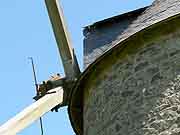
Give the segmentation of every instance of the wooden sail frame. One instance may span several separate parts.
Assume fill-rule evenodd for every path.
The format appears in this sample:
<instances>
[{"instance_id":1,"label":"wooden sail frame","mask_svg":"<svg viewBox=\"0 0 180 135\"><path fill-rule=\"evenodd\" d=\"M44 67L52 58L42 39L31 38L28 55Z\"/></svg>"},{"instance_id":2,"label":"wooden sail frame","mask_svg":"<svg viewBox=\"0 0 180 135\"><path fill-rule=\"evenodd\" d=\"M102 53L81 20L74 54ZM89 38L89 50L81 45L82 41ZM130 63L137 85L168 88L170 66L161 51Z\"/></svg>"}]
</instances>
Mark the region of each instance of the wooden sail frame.
<instances>
[{"instance_id":1,"label":"wooden sail frame","mask_svg":"<svg viewBox=\"0 0 180 135\"><path fill-rule=\"evenodd\" d=\"M73 47L72 49L72 44L70 38L69 33L67 29L66 23L64 18L63 11L58 1L59 0L45 0L45 1L49 16L52 26L56 40L57 44L61 57L64 68L64 71L67 79L71 79L71 80L76 78L80 75L80 71L76 56L75 55Z\"/></svg>"},{"instance_id":2,"label":"wooden sail frame","mask_svg":"<svg viewBox=\"0 0 180 135\"><path fill-rule=\"evenodd\" d=\"M0 135L15 135L30 125L46 113L56 106L62 103L63 101L63 91L62 87L57 87L57 88L50 90L51 94L48 94L43 97L34 103L30 105L22 111L16 115L16 116L9 120L4 124L0 127Z\"/></svg>"},{"instance_id":3,"label":"wooden sail frame","mask_svg":"<svg viewBox=\"0 0 180 135\"><path fill-rule=\"evenodd\" d=\"M62 10L58 2L58 0L45 0L46 6L47 6L48 12L52 25L57 44L61 57L64 68L65 76L66 80L72 82L72 81L77 79L81 72L80 71L76 56L75 56L70 39L69 33L68 33ZM0 135L15 135L30 125L42 116L53 108L60 104L63 104L64 95L64 91L62 87L60 86L58 87L53 89L48 92L52 94L47 94L34 103L30 105L11 119L1 126L0 127Z\"/></svg>"}]
</instances>

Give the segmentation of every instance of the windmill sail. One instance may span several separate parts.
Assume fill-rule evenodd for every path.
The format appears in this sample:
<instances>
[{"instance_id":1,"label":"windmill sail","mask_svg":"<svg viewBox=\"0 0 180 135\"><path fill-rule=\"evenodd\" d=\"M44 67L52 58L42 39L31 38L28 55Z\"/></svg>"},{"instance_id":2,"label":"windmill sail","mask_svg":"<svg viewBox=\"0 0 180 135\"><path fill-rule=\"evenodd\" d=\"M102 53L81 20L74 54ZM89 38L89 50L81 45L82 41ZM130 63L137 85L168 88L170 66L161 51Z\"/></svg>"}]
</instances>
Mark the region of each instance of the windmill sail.
<instances>
[{"instance_id":1,"label":"windmill sail","mask_svg":"<svg viewBox=\"0 0 180 135\"><path fill-rule=\"evenodd\" d=\"M64 96L65 90L61 87L63 86L60 86L50 90L50 94L47 94L42 97L37 101L26 108L21 112L1 126L0 129L0 135L15 135L38 119L53 108L64 103ZM64 68L65 73L67 80L70 80L70 82L75 79L80 75L80 71L74 51L71 45L70 39L66 27L62 11L59 4L58 5L58 0L45 0L49 15L52 25L56 40L61 57Z\"/></svg>"},{"instance_id":2,"label":"windmill sail","mask_svg":"<svg viewBox=\"0 0 180 135\"><path fill-rule=\"evenodd\" d=\"M0 135L15 135L30 125L46 113L51 110L51 109L59 104L63 103L63 88L61 87L57 87L57 88L50 90L56 93L48 94L46 95L34 103L25 108L24 110L19 113L11 119L6 122L6 123L1 126L0 127Z\"/></svg>"},{"instance_id":3,"label":"windmill sail","mask_svg":"<svg viewBox=\"0 0 180 135\"><path fill-rule=\"evenodd\" d=\"M63 12L58 2L58 0L45 0L48 11L48 12L52 25L56 40L57 44L61 57L64 68L65 74L68 80L69 79L73 79L78 77L80 73L79 65L78 65L76 57L74 53L74 51L72 47L68 31L67 30L66 24L64 19Z\"/></svg>"}]
</instances>

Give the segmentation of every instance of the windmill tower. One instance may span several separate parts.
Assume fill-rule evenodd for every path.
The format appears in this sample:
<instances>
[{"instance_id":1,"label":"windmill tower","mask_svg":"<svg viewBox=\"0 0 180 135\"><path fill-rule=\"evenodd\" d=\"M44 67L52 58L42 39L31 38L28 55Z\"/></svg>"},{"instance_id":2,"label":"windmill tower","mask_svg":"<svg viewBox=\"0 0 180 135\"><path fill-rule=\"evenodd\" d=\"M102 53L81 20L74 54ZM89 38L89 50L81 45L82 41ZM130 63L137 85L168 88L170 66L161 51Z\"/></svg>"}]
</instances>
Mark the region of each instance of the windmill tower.
<instances>
[{"instance_id":1,"label":"windmill tower","mask_svg":"<svg viewBox=\"0 0 180 135\"><path fill-rule=\"evenodd\" d=\"M35 120L54 107L56 109L63 105L68 105L68 111L70 120L73 128L77 135L167 135L175 135L180 134L180 126L179 122L180 118L180 62L179 58L180 54L180 1L176 0L156 0L149 6L98 22L89 26L84 29L84 61L85 71L80 73L73 50L70 46L61 11L57 4L57 0L46 0L46 2L59 49L64 62L66 77L55 80L49 80L42 85L40 91L45 93L40 97L35 97L39 100L23 112L0 128L0 133L9 134L8 128L11 128L14 134L29 125ZM22 119L25 120L21 123L18 121ZM48 87L46 90L43 86ZM38 107L39 112L36 111Z\"/></svg>"}]
</instances>

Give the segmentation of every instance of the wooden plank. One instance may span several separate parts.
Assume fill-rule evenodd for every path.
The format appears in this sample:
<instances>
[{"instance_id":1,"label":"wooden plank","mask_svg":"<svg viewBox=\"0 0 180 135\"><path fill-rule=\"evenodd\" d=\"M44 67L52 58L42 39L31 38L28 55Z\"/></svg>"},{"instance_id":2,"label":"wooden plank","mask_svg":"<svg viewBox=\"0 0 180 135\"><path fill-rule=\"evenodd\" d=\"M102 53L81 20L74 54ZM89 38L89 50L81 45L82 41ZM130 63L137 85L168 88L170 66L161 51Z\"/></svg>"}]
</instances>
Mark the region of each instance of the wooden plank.
<instances>
[{"instance_id":1,"label":"wooden plank","mask_svg":"<svg viewBox=\"0 0 180 135\"><path fill-rule=\"evenodd\" d=\"M46 6L48 10L49 17L51 21L52 26L55 36L58 47L61 57L64 68L65 74L68 80L69 79L73 79L77 78L80 74L80 71L76 56L75 57L74 50L72 47L72 46L69 34L67 28L63 13L62 9L58 1L59 0L45 0Z\"/></svg>"},{"instance_id":2,"label":"wooden plank","mask_svg":"<svg viewBox=\"0 0 180 135\"><path fill-rule=\"evenodd\" d=\"M3 125L0 128L0 135L15 135L28 126L38 119L43 115L49 111L54 107L59 104L63 102L63 91L62 87L58 87L56 88L51 90L50 92L54 92L55 90L55 93L49 94L46 95L37 101L26 108L21 112L19 113L14 117L8 121Z\"/></svg>"}]
</instances>

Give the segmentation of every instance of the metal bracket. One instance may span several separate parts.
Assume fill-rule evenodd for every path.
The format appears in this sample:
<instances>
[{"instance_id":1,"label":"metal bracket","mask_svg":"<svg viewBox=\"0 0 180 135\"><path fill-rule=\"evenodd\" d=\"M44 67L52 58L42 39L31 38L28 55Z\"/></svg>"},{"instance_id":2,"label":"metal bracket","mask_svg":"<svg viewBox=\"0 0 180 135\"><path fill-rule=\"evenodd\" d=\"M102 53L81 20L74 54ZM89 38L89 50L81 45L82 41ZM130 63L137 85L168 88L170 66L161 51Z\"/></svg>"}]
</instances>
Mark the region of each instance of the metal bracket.
<instances>
[{"instance_id":1,"label":"metal bracket","mask_svg":"<svg viewBox=\"0 0 180 135\"><path fill-rule=\"evenodd\" d=\"M51 94L55 92L49 92L49 90L53 89L60 86L62 87L64 91L63 96L63 103L51 109L51 111L59 112L58 111L58 109L61 107L68 105L71 91L74 84L76 80L71 80L64 78L60 77L60 75L58 74L52 76L50 76L52 77L48 80L42 82L42 84L39 84L38 87L38 94L34 97L32 98L37 101L38 100L44 96L48 94Z\"/></svg>"}]
</instances>

